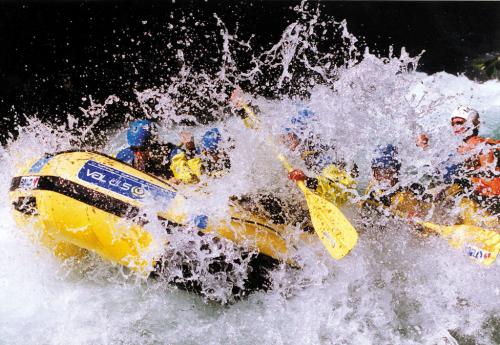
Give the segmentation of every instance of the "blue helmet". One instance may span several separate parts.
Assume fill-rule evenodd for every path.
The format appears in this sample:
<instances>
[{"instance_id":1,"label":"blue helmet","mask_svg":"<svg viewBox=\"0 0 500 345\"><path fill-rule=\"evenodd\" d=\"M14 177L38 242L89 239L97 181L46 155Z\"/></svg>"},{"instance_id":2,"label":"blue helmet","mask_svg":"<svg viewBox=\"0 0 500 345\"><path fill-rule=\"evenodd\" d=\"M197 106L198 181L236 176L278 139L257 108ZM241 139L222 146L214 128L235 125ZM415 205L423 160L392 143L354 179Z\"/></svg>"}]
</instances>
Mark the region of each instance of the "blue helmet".
<instances>
[{"instance_id":1,"label":"blue helmet","mask_svg":"<svg viewBox=\"0 0 500 345\"><path fill-rule=\"evenodd\" d=\"M291 126L289 128L285 128L286 132L294 135L300 140L304 138L302 138L305 134L309 134L311 133L306 133L311 126L311 124L315 119L313 118L314 112L300 104L297 104L298 110L296 115L291 118L290 122Z\"/></svg>"},{"instance_id":2,"label":"blue helmet","mask_svg":"<svg viewBox=\"0 0 500 345\"><path fill-rule=\"evenodd\" d=\"M221 137L219 130L217 128L213 128L205 133L205 134L202 138L200 144L202 148L208 152L214 152L217 150Z\"/></svg>"},{"instance_id":3,"label":"blue helmet","mask_svg":"<svg viewBox=\"0 0 500 345\"><path fill-rule=\"evenodd\" d=\"M301 109L296 113L298 114L291 119L291 124L296 128L299 130L304 131L308 126L312 120L312 117L315 113L308 109Z\"/></svg>"},{"instance_id":4,"label":"blue helmet","mask_svg":"<svg viewBox=\"0 0 500 345\"><path fill-rule=\"evenodd\" d=\"M153 122L146 120L139 120L131 124L127 134L128 144L135 147L141 147L147 145L152 140L153 136Z\"/></svg>"},{"instance_id":5,"label":"blue helmet","mask_svg":"<svg viewBox=\"0 0 500 345\"><path fill-rule=\"evenodd\" d=\"M398 154L398 149L391 144L385 146L379 145L375 151L376 157L372 161L372 168L387 169L399 170L401 166L400 161L396 157Z\"/></svg>"}]
</instances>

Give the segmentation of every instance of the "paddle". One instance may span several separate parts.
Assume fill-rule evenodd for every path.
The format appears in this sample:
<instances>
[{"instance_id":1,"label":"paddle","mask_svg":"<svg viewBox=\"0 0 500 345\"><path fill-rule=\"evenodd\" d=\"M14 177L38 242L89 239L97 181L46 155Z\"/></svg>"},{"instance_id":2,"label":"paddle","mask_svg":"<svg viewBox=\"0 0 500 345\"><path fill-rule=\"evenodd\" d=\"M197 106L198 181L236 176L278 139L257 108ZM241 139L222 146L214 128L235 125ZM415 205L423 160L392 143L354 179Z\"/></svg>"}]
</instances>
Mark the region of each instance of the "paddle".
<instances>
[{"instance_id":1,"label":"paddle","mask_svg":"<svg viewBox=\"0 0 500 345\"><path fill-rule=\"evenodd\" d=\"M412 221L434 231L450 242L454 248L459 248L466 245L466 254L469 258L478 262L486 266L489 265L495 261L500 251L500 234L474 225L458 225L448 226L438 225L418 219L413 218ZM383 205L371 200L364 200L369 204L387 209L399 217L409 219L410 215Z\"/></svg>"},{"instance_id":2,"label":"paddle","mask_svg":"<svg viewBox=\"0 0 500 345\"><path fill-rule=\"evenodd\" d=\"M344 215L333 204L317 195L306 187L303 181L297 181L297 184L305 195L310 214L314 229L334 259L341 259L347 255L356 244L358 237L357 232ZM237 107L242 107L245 111L246 115L245 122L246 126L256 130L260 121L256 118L255 114L248 105L241 101L236 104ZM278 152L275 144L269 136L268 138L269 142L280 160L290 173L293 169L284 156Z\"/></svg>"}]
</instances>

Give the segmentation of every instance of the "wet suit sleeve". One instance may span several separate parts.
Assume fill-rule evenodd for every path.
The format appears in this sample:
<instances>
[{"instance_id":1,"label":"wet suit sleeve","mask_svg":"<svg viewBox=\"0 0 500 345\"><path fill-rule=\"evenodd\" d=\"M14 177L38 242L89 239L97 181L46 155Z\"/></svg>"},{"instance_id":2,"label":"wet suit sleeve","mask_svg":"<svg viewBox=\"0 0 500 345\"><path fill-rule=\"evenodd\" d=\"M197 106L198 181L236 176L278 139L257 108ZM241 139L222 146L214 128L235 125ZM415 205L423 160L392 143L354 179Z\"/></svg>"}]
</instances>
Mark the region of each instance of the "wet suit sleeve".
<instances>
[{"instance_id":1,"label":"wet suit sleeve","mask_svg":"<svg viewBox=\"0 0 500 345\"><path fill-rule=\"evenodd\" d=\"M119 152L116 156L116 160L117 159L124 162L125 163L130 165L134 165L133 164L135 157L133 151L129 148L131 147L127 147Z\"/></svg>"},{"instance_id":2,"label":"wet suit sleeve","mask_svg":"<svg viewBox=\"0 0 500 345\"><path fill-rule=\"evenodd\" d=\"M319 176L309 179L306 183L308 188L312 189L320 196L331 202L338 207L342 206L347 203L349 196L355 195L356 182L349 174L343 170L339 169L334 165L329 165L323 170Z\"/></svg>"}]
</instances>

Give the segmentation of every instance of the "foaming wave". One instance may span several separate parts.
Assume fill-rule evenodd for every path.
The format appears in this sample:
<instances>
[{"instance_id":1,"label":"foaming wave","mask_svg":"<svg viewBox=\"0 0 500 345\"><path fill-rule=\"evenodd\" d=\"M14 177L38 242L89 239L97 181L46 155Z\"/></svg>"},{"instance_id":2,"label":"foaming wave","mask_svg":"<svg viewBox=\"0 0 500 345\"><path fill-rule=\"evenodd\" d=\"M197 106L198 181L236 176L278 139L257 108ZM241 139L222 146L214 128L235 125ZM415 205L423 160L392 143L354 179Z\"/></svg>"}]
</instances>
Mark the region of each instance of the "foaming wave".
<instances>
[{"instance_id":1,"label":"foaming wave","mask_svg":"<svg viewBox=\"0 0 500 345\"><path fill-rule=\"evenodd\" d=\"M8 312L2 315L6 341L22 343L34 339L65 343L81 339L87 343L257 343L335 343L454 344L457 340L490 343L497 340L499 280L498 263L484 267L468 259L445 240L433 236L425 237L396 219L361 220L355 198L343 210L360 233L358 244L346 258L338 261L331 259L321 245L301 244L297 260L303 269L295 269L282 265L270 273L271 289L267 292L258 292L236 303L231 298L234 286L242 288L249 271L249 260L230 244L174 232L166 252L164 279L148 280L140 279L121 267L113 267L93 256L68 264L66 273L60 274L58 263L46 253L37 253L36 247L27 245L27 239L16 235L18 230L12 222L3 223L1 240L5 248L0 257L5 269L1 273L5 286L2 303ZM278 138L290 124L299 104L312 110L317 118L312 130L322 142L332 143L339 157L358 164L361 174L358 180L360 195L370 179L370 163L376 145L389 143L399 146L404 170L415 166L419 171L402 182L417 180L425 175L425 166L433 163L432 155L453 144L448 115L456 105L469 105L479 110L484 121L483 134L499 137L500 83L493 80L482 84L444 73L429 76L415 71L419 57L410 57L405 51L382 58L372 55L368 49L360 53L358 40L347 31L347 23L322 18L318 11L307 12L303 6L298 10L302 17L287 28L280 41L264 52L237 37L217 18L223 40L220 73L193 72L186 60L178 77L158 89L135 90L145 118L157 119L164 127L163 139L178 143L180 130L191 129L199 139L208 128L220 127L232 138L231 171L219 179L207 180L204 193L194 192L187 205L197 213L227 217L229 198L264 191L290 201L293 207L305 207L303 195L286 177L286 172L267 142L267 137ZM25 162L47 153L79 147L93 131L93 127L71 136L66 128L53 128L33 119L2 152L2 183L6 195L16 162ZM240 86L250 94L249 101L260 110L261 129L252 131L226 108L232 90ZM208 113L217 121L203 127L190 113L191 109L183 99L186 94L193 95L192 106ZM205 282L202 298L173 289L170 283L195 284ZM414 138L426 132L436 145L427 154L415 146ZM319 44L321 36L331 33L339 38L338 45L326 49ZM307 170L299 155L280 147L294 167ZM111 151L125 146L124 131L110 139L115 144L105 148ZM94 103L87 116L106 117L106 106ZM249 53L243 68L233 51L236 46ZM233 265L233 272L212 273L213 264ZM151 221L149 230L161 238L161 225ZM9 218L10 207L4 199L1 213ZM191 270L191 276L179 278L186 264ZM228 304L212 303L211 298Z\"/></svg>"}]
</instances>

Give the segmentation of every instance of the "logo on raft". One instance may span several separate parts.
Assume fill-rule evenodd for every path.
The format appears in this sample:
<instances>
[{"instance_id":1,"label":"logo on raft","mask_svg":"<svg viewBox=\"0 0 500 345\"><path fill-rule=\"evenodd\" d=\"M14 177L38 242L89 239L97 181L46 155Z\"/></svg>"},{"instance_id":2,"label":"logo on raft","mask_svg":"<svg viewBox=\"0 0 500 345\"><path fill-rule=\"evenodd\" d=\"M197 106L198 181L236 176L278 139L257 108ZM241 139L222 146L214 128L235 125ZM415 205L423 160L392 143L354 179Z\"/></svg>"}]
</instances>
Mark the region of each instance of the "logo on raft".
<instances>
[{"instance_id":1,"label":"logo on raft","mask_svg":"<svg viewBox=\"0 0 500 345\"><path fill-rule=\"evenodd\" d=\"M481 249L475 246L467 246L466 249L466 255L470 258L481 263L483 261L491 257L492 253L489 252L483 249Z\"/></svg>"},{"instance_id":2,"label":"logo on raft","mask_svg":"<svg viewBox=\"0 0 500 345\"><path fill-rule=\"evenodd\" d=\"M156 200L162 201L167 207L171 200L175 197L176 193L166 188L154 184L150 182L108 166L92 160L88 160L83 166L78 173L79 179L135 200L143 199L149 194Z\"/></svg>"},{"instance_id":3,"label":"logo on raft","mask_svg":"<svg viewBox=\"0 0 500 345\"><path fill-rule=\"evenodd\" d=\"M33 189L37 187L38 186L38 182L40 178L39 176L30 176L26 177L22 177L20 183L19 187L22 188L29 189Z\"/></svg>"}]
</instances>

